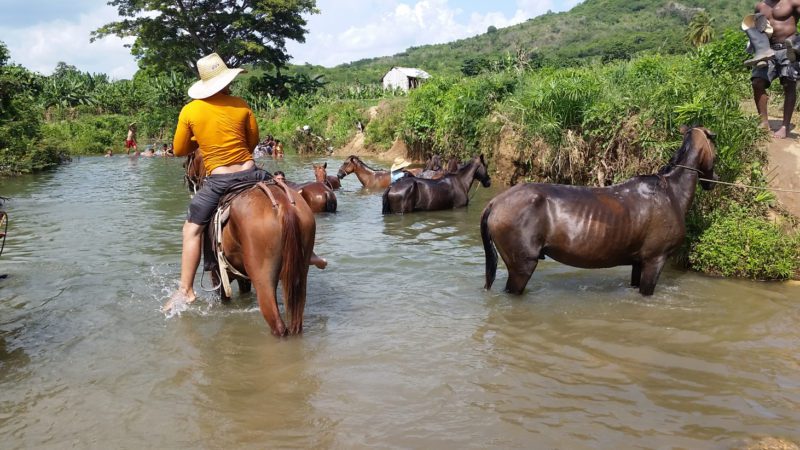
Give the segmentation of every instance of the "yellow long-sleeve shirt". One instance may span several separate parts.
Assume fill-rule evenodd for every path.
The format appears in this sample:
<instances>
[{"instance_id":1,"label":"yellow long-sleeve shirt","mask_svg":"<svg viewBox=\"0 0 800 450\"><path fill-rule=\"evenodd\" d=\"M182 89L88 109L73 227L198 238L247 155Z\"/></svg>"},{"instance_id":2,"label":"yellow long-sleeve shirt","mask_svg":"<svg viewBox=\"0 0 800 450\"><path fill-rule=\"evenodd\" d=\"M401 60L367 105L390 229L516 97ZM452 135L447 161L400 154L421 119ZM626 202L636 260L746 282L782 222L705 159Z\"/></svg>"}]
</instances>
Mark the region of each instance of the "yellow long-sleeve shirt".
<instances>
[{"instance_id":1,"label":"yellow long-sleeve shirt","mask_svg":"<svg viewBox=\"0 0 800 450\"><path fill-rule=\"evenodd\" d=\"M241 98L221 93L217 93L209 98L193 101L184 106L180 113L173 143L175 156L186 156L199 146L206 171L209 175L217 167L246 162L253 159L252 153L259 140L258 127L253 113L245 101Z\"/></svg>"}]
</instances>

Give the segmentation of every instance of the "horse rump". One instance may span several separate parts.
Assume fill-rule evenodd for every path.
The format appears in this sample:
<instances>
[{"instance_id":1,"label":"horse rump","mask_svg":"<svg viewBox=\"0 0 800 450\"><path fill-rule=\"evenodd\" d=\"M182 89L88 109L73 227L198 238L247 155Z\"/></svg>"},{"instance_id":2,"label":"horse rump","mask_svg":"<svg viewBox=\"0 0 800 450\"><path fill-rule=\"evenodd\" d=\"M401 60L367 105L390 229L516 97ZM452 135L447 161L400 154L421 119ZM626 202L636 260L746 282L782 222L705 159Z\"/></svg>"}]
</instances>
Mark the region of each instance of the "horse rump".
<instances>
[{"instance_id":1,"label":"horse rump","mask_svg":"<svg viewBox=\"0 0 800 450\"><path fill-rule=\"evenodd\" d=\"M480 229L485 255L485 289L490 289L496 277L498 255L492 239L488 224L488 222L492 209L492 203L490 202L483 211L480 223Z\"/></svg>"},{"instance_id":2,"label":"horse rump","mask_svg":"<svg viewBox=\"0 0 800 450\"><path fill-rule=\"evenodd\" d=\"M326 194L326 212L330 212L335 213L337 210L338 203L335 194L330 189Z\"/></svg>"}]
</instances>

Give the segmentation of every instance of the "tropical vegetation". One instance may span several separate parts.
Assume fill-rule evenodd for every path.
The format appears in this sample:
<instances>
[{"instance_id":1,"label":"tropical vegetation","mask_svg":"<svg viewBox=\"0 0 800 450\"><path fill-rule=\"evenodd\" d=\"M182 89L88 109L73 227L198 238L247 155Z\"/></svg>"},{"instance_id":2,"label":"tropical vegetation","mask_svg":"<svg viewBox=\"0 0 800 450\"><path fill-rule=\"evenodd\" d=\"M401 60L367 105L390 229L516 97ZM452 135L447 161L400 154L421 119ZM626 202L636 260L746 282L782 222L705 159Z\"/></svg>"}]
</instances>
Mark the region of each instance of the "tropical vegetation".
<instances>
[{"instance_id":1,"label":"tropical vegetation","mask_svg":"<svg viewBox=\"0 0 800 450\"><path fill-rule=\"evenodd\" d=\"M262 133L277 136L296 149L319 151L342 146L354 138L357 122L365 123L364 144L384 150L399 139L407 143L411 157L421 158L432 152L464 158L479 151L489 157L499 178L507 182L538 181L577 184L606 185L640 173L656 172L680 145L680 124L701 124L717 132L718 169L723 181L765 187L765 133L757 128L757 120L740 106L750 102L749 74L742 66L746 37L733 26L750 7L734 1L587 0L568 13L549 14L506 29L489 28L485 35L448 44L410 49L402 55L356 62L325 70L311 66L284 66L282 57L262 58L234 87L234 93L246 99L257 113ZM142 68L131 80L110 80L105 75L84 73L63 62L47 77L10 64L4 45L0 49L0 172L33 171L59 162L61 152L96 155L108 148L121 150L127 122L138 121L141 136L153 143L168 141L193 76L186 72L186 60L201 51L196 43L149 44L139 43ZM773 224L767 216L775 200L768 191L718 187L712 195L699 191L687 221L689 237L678 261L705 272L765 279L796 277L800 266L800 243L791 217ZM420 66L435 75L412 93L383 90L377 81L391 65ZM307 124L321 140L309 143L297 132ZM118 1L116 6L154 8L163 3ZM293 4L314 9L313 2L283 2L276 0L261 5ZM779 104L782 96L777 82L771 93L772 102ZM120 32L122 23L100 29L97 33ZM141 28L129 27L125 33L145 33L146 22L138 22ZM737 253L729 250L744 241L750 251ZM170 50L171 46L185 47L186 54ZM147 62L163 53L162 62Z\"/></svg>"}]
</instances>

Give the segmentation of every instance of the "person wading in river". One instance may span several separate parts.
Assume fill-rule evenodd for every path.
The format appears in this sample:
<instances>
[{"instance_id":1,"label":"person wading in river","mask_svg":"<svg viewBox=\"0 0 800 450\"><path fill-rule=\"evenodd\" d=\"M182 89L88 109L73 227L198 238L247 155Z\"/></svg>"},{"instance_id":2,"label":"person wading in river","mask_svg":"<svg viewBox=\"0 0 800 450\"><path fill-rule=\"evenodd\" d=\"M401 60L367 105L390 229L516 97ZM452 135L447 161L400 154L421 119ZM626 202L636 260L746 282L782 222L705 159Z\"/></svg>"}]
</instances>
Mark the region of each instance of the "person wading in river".
<instances>
[{"instance_id":1,"label":"person wading in river","mask_svg":"<svg viewBox=\"0 0 800 450\"><path fill-rule=\"evenodd\" d=\"M254 114L243 99L230 95L229 85L243 69L229 69L220 56L213 53L198 60L197 65L200 79L188 89L188 95L195 100L184 106L179 115L173 146L175 156L186 156L199 147L207 175L201 188L191 200L186 220L183 227L183 241L180 286L162 309L168 311L179 299L191 304L196 298L193 285L200 258L202 243L202 232L211 219L220 198L230 185L248 181L256 182L270 179L272 175L256 166L253 159L253 151L259 141L259 132ZM324 259L312 254L311 263L323 269L326 264Z\"/></svg>"},{"instance_id":2,"label":"person wading in river","mask_svg":"<svg viewBox=\"0 0 800 450\"><path fill-rule=\"evenodd\" d=\"M792 38L797 34L797 24L800 17L800 0L764 0L755 5L755 13L764 15L768 20L773 30L768 42L764 41L764 45L769 45L775 54L772 58L768 59L766 65L756 66L751 72L751 81L756 107L763 127L769 130L768 115L768 97L767 90L774 79L779 78L784 90L783 115L781 126L774 132L773 136L780 139L785 138L789 132L791 119L796 102L796 85L798 78L798 65L787 56L787 42L793 42ZM759 49L752 35L750 36L757 53L765 49Z\"/></svg>"}]
</instances>

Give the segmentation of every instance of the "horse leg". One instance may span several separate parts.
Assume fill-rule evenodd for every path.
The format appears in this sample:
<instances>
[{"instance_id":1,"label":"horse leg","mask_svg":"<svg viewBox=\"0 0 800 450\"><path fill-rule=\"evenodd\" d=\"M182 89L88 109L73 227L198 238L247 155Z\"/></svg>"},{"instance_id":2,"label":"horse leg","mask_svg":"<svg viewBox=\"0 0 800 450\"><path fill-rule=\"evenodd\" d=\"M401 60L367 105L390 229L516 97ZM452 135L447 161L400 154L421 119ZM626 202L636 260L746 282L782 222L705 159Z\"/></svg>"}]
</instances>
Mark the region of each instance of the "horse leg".
<instances>
[{"instance_id":1,"label":"horse leg","mask_svg":"<svg viewBox=\"0 0 800 450\"><path fill-rule=\"evenodd\" d=\"M252 286L250 281L243 279L238 279L237 281L239 288L240 293L249 293L251 290L251 286Z\"/></svg>"},{"instance_id":2,"label":"horse leg","mask_svg":"<svg viewBox=\"0 0 800 450\"><path fill-rule=\"evenodd\" d=\"M273 335L280 337L287 335L287 329L280 313L277 301L277 287L280 270L280 258L276 256L270 258L263 255L263 249L259 250L247 248L243 253L243 262L246 270L255 288L260 311L268 324ZM255 256L260 255L261 259Z\"/></svg>"},{"instance_id":3,"label":"horse leg","mask_svg":"<svg viewBox=\"0 0 800 450\"><path fill-rule=\"evenodd\" d=\"M639 290L642 295L649 296L653 294L657 282L660 274L666 261L666 255L663 255L641 262L641 276Z\"/></svg>"},{"instance_id":4,"label":"horse leg","mask_svg":"<svg viewBox=\"0 0 800 450\"><path fill-rule=\"evenodd\" d=\"M538 264L539 259L537 255L536 257L527 257L523 259L514 261L512 264L506 264L508 269L509 275L505 289L506 292L517 295L521 295Z\"/></svg>"},{"instance_id":5,"label":"horse leg","mask_svg":"<svg viewBox=\"0 0 800 450\"><path fill-rule=\"evenodd\" d=\"M641 271L642 266L641 263L632 263L631 282L631 287L640 287Z\"/></svg>"}]
</instances>

